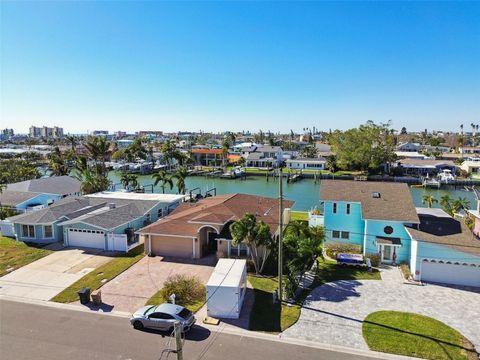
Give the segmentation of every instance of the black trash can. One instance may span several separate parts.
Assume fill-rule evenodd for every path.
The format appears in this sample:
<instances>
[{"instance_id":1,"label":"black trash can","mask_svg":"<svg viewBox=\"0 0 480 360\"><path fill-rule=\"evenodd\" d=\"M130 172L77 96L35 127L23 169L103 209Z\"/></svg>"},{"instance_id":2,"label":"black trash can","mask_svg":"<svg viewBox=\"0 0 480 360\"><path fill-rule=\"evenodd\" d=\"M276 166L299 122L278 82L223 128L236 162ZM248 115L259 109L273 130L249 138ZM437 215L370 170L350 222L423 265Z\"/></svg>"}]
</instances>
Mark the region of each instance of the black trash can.
<instances>
[{"instance_id":1,"label":"black trash can","mask_svg":"<svg viewBox=\"0 0 480 360\"><path fill-rule=\"evenodd\" d=\"M79 296L81 304L88 304L90 300L90 288L81 288L77 293Z\"/></svg>"}]
</instances>

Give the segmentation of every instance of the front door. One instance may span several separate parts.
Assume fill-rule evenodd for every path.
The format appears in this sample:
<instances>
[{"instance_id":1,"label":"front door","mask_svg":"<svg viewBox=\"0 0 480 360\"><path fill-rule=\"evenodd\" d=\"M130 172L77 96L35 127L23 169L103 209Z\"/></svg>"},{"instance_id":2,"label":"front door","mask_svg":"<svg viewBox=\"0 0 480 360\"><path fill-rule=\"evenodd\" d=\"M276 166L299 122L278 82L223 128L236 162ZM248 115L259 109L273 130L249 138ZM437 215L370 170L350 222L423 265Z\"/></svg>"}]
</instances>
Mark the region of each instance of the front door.
<instances>
[{"instance_id":1,"label":"front door","mask_svg":"<svg viewBox=\"0 0 480 360\"><path fill-rule=\"evenodd\" d=\"M393 258L393 247L389 245L382 245L382 262L386 262L388 263L392 262Z\"/></svg>"}]
</instances>

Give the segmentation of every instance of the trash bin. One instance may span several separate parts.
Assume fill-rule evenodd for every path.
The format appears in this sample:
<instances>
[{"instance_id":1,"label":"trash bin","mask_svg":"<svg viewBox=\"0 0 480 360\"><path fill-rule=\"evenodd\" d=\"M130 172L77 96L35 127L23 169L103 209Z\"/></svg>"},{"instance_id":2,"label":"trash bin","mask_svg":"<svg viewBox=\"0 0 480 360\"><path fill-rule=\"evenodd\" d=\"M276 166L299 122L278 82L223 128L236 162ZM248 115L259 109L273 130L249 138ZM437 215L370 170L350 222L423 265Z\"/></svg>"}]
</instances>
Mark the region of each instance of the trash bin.
<instances>
[{"instance_id":1,"label":"trash bin","mask_svg":"<svg viewBox=\"0 0 480 360\"><path fill-rule=\"evenodd\" d=\"M92 291L91 298L94 304L95 305L99 306L102 305L101 292L101 290L97 290L93 292Z\"/></svg>"},{"instance_id":2,"label":"trash bin","mask_svg":"<svg viewBox=\"0 0 480 360\"><path fill-rule=\"evenodd\" d=\"M81 304L88 304L90 300L90 288L81 288L77 293L79 296Z\"/></svg>"}]
</instances>

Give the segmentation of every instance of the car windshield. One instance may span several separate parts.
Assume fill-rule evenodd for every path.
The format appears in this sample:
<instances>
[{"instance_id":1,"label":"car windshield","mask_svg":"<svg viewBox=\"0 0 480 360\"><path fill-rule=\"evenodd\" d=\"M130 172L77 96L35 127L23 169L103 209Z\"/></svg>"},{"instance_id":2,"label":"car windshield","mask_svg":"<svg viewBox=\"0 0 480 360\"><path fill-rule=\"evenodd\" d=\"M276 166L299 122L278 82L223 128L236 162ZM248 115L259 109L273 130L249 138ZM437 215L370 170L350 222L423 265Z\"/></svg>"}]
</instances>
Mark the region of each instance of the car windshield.
<instances>
[{"instance_id":1,"label":"car windshield","mask_svg":"<svg viewBox=\"0 0 480 360\"><path fill-rule=\"evenodd\" d=\"M178 316L183 317L181 318L185 319L189 318L192 313L191 312L191 311L185 308L183 308L178 314Z\"/></svg>"},{"instance_id":2,"label":"car windshield","mask_svg":"<svg viewBox=\"0 0 480 360\"><path fill-rule=\"evenodd\" d=\"M151 307L147 309L144 313L144 315L148 316L148 315L152 313L156 310L157 306L151 306Z\"/></svg>"}]
</instances>

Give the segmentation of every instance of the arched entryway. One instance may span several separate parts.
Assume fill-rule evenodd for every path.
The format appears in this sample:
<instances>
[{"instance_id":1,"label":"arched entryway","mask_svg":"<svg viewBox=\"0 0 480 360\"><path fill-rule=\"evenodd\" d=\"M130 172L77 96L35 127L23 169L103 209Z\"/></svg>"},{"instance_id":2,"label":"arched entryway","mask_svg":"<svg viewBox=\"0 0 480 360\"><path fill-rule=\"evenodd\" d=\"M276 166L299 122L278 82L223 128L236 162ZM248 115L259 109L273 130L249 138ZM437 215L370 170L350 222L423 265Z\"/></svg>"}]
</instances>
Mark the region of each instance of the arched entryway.
<instances>
[{"instance_id":1,"label":"arched entryway","mask_svg":"<svg viewBox=\"0 0 480 360\"><path fill-rule=\"evenodd\" d=\"M201 227L198 231L199 247L199 253L201 258L208 255L215 254L217 250L217 243L216 238L219 234L218 230L214 227L209 225L206 225Z\"/></svg>"}]
</instances>

